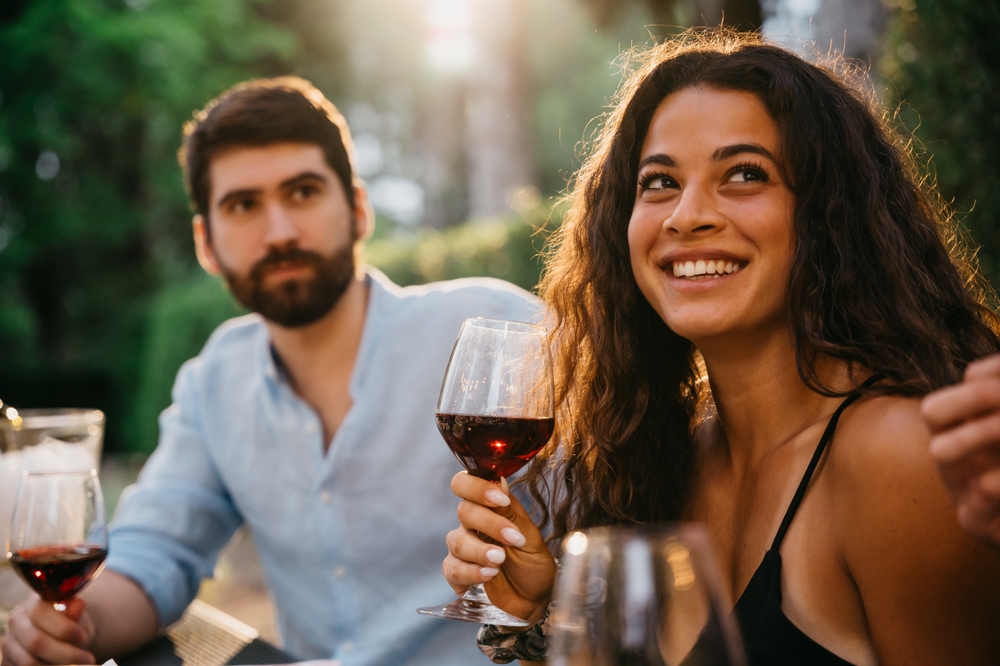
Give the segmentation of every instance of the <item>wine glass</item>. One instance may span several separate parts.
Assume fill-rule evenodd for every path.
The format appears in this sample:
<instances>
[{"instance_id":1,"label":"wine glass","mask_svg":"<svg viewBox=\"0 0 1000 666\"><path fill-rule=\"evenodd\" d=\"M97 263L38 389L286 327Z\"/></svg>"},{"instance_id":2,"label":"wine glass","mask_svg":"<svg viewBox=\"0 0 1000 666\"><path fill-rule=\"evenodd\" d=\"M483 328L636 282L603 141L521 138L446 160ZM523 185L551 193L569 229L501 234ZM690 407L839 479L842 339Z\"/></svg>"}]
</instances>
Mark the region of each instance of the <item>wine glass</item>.
<instances>
[{"instance_id":1,"label":"wine glass","mask_svg":"<svg viewBox=\"0 0 1000 666\"><path fill-rule=\"evenodd\" d=\"M464 321L449 360L436 410L437 425L447 444L469 473L495 483L521 469L550 439L554 426L554 405L551 361L546 330L542 327L519 322L476 318ZM417 609L418 613L450 619L512 627L526 627L530 624L497 608L490 602L482 584L471 585L462 597L447 605Z\"/></svg>"},{"instance_id":2,"label":"wine glass","mask_svg":"<svg viewBox=\"0 0 1000 666\"><path fill-rule=\"evenodd\" d=\"M96 470L91 470L26 472L22 476L15 504L10 534L6 548L6 556L12 567L39 596L60 611L65 610L67 604L102 568L109 547L103 498Z\"/></svg>"},{"instance_id":3,"label":"wine glass","mask_svg":"<svg viewBox=\"0 0 1000 666\"><path fill-rule=\"evenodd\" d=\"M551 618L552 630L549 646L549 663L558 666L744 666L746 662L738 628L730 614L720 576L706 532L700 525L679 523L641 528L601 528L572 532L564 538Z\"/></svg>"}]
</instances>

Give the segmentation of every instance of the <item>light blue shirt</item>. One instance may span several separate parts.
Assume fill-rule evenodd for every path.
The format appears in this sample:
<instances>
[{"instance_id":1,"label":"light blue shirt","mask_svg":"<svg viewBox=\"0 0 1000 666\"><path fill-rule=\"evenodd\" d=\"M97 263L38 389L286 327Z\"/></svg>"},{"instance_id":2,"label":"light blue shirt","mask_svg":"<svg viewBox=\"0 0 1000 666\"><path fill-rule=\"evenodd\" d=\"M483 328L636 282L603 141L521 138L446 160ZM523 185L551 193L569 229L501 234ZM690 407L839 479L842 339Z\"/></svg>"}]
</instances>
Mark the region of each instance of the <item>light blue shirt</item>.
<instances>
[{"instance_id":1,"label":"light blue shirt","mask_svg":"<svg viewBox=\"0 0 1000 666\"><path fill-rule=\"evenodd\" d=\"M216 330L199 356L187 362L177 375L172 404L160 417L160 442L112 522L108 567L136 581L150 597L164 626L178 619L197 592L201 579L212 575L218 553L242 523L250 529L268 579L285 648L302 659L337 658L347 666L435 665L488 663L475 644L476 625L419 616L414 609L455 599L441 572L446 533L457 526L457 500L448 488L452 476L462 469L437 431L433 413L445 367L463 319L480 316L528 321L537 319L538 304L528 293L498 279L468 279L400 289L375 270L368 269L370 296L360 347L350 383L352 405L325 454L318 415L294 393L273 356L266 327L256 314L230 320Z\"/></svg>"}]
</instances>

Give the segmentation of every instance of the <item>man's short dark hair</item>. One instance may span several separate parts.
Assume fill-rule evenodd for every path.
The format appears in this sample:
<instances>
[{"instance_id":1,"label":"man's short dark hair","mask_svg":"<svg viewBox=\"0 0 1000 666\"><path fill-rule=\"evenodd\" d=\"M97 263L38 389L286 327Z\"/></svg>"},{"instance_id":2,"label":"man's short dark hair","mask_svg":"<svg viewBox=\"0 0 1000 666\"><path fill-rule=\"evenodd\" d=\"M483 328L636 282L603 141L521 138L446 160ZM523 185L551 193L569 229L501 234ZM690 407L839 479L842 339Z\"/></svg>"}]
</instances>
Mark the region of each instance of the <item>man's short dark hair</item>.
<instances>
[{"instance_id":1,"label":"man's short dark hair","mask_svg":"<svg viewBox=\"0 0 1000 666\"><path fill-rule=\"evenodd\" d=\"M235 147L253 147L285 142L307 143L320 147L327 163L340 179L350 206L354 206L352 159L353 149L350 134L345 119L331 102L309 82L299 77L287 77L254 80L238 84L211 101L184 126L183 142L178 154L187 190L196 211L208 220L210 188L209 167L212 158L222 150Z\"/></svg>"}]
</instances>

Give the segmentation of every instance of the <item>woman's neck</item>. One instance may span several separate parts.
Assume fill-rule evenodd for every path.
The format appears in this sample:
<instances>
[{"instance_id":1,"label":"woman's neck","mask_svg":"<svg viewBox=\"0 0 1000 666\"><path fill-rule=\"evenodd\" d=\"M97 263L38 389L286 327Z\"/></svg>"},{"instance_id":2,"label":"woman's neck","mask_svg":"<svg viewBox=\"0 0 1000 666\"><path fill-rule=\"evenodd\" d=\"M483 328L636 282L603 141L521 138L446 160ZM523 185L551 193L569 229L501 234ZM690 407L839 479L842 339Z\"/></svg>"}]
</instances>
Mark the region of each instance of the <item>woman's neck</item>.
<instances>
[{"instance_id":1,"label":"woman's neck","mask_svg":"<svg viewBox=\"0 0 1000 666\"><path fill-rule=\"evenodd\" d=\"M741 466L758 461L773 449L791 440L808 427L832 414L841 400L824 396L810 389L800 378L790 334L786 329L762 338L750 336L737 341L713 342L699 347L705 361L726 447L734 465ZM817 362L817 373L826 384L839 390L849 389L845 364L831 359L820 358Z\"/></svg>"}]
</instances>

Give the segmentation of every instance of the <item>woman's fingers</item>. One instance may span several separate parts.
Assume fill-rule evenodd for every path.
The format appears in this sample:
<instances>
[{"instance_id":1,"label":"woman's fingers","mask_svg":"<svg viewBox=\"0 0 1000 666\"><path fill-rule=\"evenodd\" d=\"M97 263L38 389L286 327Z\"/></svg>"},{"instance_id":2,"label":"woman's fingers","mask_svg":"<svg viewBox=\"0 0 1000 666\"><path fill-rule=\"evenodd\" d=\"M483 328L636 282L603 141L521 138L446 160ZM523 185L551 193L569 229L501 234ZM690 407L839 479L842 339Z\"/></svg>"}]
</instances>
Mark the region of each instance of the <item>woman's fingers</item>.
<instances>
[{"instance_id":1,"label":"woman's fingers","mask_svg":"<svg viewBox=\"0 0 1000 666\"><path fill-rule=\"evenodd\" d=\"M502 489L495 484L472 475L464 471L454 475L451 484L451 489L460 498L483 505L497 508L509 506L511 500Z\"/></svg>"},{"instance_id":2,"label":"woman's fingers","mask_svg":"<svg viewBox=\"0 0 1000 666\"><path fill-rule=\"evenodd\" d=\"M524 535L512 521L491 509L464 499L459 505L457 513L461 525L469 531L480 533L501 544L512 546L516 548L524 546L527 540Z\"/></svg>"},{"instance_id":3,"label":"woman's fingers","mask_svg":"<svg viewBox=\"0 0 1000 666\"><path fill-rule=\"evenodd\" d=\"M502 564L506 559L506 554L503 548L497 545L485 543L474 534L463 528L459 528L449 533L446 538L449 552L460 560L486 567L494 568Z\"/></svg>"},{"instance_id":4,"label":"woman's fingers","mask_svg":"<svg viewBox=\"0 0 1000 666\"><path fill-rule=\"evenodd\" d=\"M477 564L464 561L449 553L442 565L442 571L447 582L457 594L462 594L470 585L488 582L499 574L500 570L498 567L484 567Z\"/></svg>"}]
</instances>

